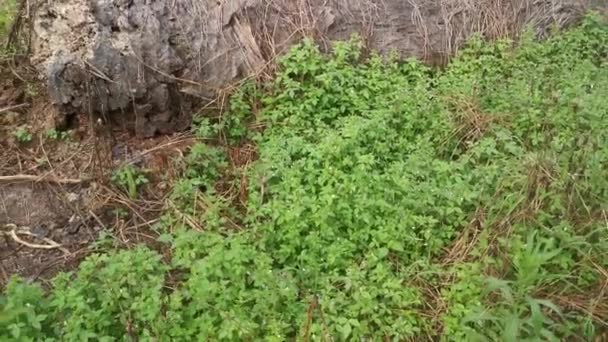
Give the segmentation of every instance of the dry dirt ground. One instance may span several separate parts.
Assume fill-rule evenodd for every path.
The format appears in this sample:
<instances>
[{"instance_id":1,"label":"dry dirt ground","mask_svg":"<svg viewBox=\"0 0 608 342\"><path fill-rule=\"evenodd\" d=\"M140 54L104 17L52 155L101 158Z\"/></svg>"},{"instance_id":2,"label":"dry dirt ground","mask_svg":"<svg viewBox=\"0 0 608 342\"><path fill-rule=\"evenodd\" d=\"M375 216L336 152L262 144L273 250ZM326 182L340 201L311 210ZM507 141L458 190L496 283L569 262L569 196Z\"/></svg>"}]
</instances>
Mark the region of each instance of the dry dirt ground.
<instances>
[{"instance_id":1,"label":"dry dirt ground","mask_svg":"<svg viewBox=\"0 0 608 342\"><path fill-rule=\"evenodd\" d=\"M45 97L30 93L22 83L10 80L0 82L0 285L4 285L14 274L30 280L47 280L60 271L74 269L83 257L95 250L95 243L102 233L116 244L130 245L154 239L153 227L161 213L170 182L179 172L175 157L180 157L194 140L187 133L142 140L137 139L127 132L104 129L102 134L82 115L78 117L78 125L67 131L65 138L49 137L49 113L53 107L37 99ZM132 200L109 180L111 172L127 164L134 164L148 171L150 182L142 190L139 200ZM31 142L20 141L15 134L21 129L31 134Z\"/></svg>"}]
</instances>

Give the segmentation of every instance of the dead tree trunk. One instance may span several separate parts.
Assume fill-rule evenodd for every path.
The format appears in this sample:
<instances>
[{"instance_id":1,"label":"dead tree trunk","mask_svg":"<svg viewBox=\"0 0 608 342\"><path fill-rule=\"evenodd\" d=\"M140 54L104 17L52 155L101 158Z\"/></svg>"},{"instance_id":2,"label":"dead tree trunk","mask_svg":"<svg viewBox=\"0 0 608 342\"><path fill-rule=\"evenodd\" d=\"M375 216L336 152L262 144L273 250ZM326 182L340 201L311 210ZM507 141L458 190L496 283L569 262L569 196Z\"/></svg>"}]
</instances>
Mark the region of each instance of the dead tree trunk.
<instances>
[{"instance_id":1,"label":"dead tree trunk","mask_svg":"<svg viewBox=\"0 0 608 342\"><path fill-rule=\"evenodd\" d=\"M531 24L541 33L552 24L567 25L581 16L586 5L573 0L440 0L155 0L38 0L34 16L31 60L47 82L49 97L63 115L93 113L118 118L142 137L184 129L189 125L194 104L212 101L221 90L239 80L264 70L277 54L284 52L288 46L304 36L312 36L325 45L332 40L349 38L353 34L359 34L370 48L383 52L396 51L405 57L414 56L428 59L443 60L454 52L472 32L478 31L490 38L516 34L524 25Z\"/></svg>"}]
</instances>

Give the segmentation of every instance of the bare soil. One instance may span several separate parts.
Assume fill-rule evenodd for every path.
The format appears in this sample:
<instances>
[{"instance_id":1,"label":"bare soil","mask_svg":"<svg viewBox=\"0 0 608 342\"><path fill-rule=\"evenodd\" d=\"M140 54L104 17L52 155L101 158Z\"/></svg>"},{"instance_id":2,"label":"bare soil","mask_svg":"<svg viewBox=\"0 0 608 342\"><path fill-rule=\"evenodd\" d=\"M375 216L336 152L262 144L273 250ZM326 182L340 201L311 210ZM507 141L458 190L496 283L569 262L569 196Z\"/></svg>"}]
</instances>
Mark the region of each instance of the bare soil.
<instances>
[{"instance_id":1,"label":"bare soil","mask_svg":"<svg viewBox=\"0 0 608 342\"><path fill-rule=\"evenodd\" d=\"M91 242L95 241L99 233L103 228L88 211L88 204L84 198L89 194L90 188L79 185L67 187L48 184L27 182L28 183L8 184L0 185L0 227L5 227L0 242L0 282L5 283L11 275L19 275L31 280L35 279L43 275L50 275L63 268L68 268L78 260L84 250ZM40 240L48 239L59 244L62 248L45 249L41 248L33 248L13 239L9 233L10 229L27 230L35 236L20 236L20 239L33 244L40 244Z\"/></svg>"},{"instance_id":2,"label":"bare soil","mask_svg":"<svg viewBox=\"0 0 608 342\"><path fill-rule=\"evenodd\" d=\"M194 139L187 133L139 140L131 134L111 127L98 127L84 115L78 115L78 126L68 132L68 137L59 139L48 136L49 129L55 126L55 122L48 122L53 107L43 100L45 96L29 97L22 83L10 81L0 82L0 214L0 285L4 286L11 276L17 275L29 280L50 280L57 272L73 270L83 258L95 249L94 243L102 233L113 236L115 244L126 246L153 242L156 234L151 228L163 211L164 201L172 180L179 172L175 159L182 156ZM139 200L131 199L109 181L112 171L126 164L134 164L148 171L149 184L143 188ZM25 129L33 136L30 142L19 141L14 134L20 127Z\"/></svg>"}]
</instances>

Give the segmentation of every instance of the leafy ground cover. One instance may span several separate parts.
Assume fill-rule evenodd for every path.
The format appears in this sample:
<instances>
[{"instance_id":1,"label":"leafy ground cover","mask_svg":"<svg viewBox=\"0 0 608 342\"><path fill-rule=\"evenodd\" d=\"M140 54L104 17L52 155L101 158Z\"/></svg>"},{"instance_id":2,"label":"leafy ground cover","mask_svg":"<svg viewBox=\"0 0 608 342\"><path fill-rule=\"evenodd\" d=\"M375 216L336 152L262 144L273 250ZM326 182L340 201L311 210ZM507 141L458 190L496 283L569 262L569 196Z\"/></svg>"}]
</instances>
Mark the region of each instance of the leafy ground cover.
<instances>
[{"instance_id":1,"label":"leafy ground cover","mask_svg":"<svg viewBox=\"0 0 608 342\"><path fill-rule=\"evenodd\" d=\"M11 23L15 14L16 8L16 2L13 0L4 0L0 5L0 37L5 36L8 32Z\"/></svg>"},{"instance_id":2,"label":"leafy ground cover","mask_svg":"<svg viewBox=\"0 0 608 342\"><path fill-rule=\"evenodd\" d=\"M602 333L608 318L608 257L608 76L608 25L598 17L590 16L578 27L538 43L529 35L516 42L487 43L475 38L444 70L432 70L415 61L399 62L374 56L363 58L358 40L337 44L331 55L322 55L310 41L300 45L282 59L276 80L265 85L245 84L233 97L229 111L222 120L204 119L197 123L197 134L205 141L221 139L229 144L196 144L186 158L187 171L175 187L159 229L162 248L107 249L86 259L75 273L58 275L44 292L40 286L14 278L0 300L0 340L160 340L405 340L486 341L591 340Z\"/></svg>"}]
</instances>

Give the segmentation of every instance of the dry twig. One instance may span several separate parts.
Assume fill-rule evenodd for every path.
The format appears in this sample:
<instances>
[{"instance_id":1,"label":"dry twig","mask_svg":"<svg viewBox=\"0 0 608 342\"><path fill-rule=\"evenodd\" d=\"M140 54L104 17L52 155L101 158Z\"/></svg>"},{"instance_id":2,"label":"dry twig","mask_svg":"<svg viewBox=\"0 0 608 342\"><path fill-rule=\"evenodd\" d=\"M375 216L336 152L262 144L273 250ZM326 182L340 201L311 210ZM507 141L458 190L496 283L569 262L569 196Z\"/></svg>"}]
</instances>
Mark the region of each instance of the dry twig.
<instances>
[{"instance_id":1,"label":"dry twig","mask_svg":"<svg viewBox=\"0 0 608 342\"><path fill-rule=\"evenodd\" d=\"M81 179L59 178L51 176L42 176L30 175L18 174L20 175L0 176L0 183L30 182L43 182L61 184L79 184L84 183L92 179L86 178Z\"/></svg>"},{"instance_id":2,"label":"dry twig","mask_svg":"<svg viewBox=\"0 0 608 342\"><path fill-rule=\"evenodd\" d=\"M29 106L29 104L27 103L21 103L23 104L14 105L3 108L0 109L0 114L11 111L19 109L25 107Z\"/></svg>"}]
</instances>

